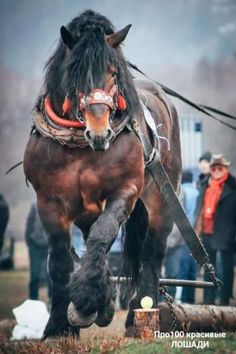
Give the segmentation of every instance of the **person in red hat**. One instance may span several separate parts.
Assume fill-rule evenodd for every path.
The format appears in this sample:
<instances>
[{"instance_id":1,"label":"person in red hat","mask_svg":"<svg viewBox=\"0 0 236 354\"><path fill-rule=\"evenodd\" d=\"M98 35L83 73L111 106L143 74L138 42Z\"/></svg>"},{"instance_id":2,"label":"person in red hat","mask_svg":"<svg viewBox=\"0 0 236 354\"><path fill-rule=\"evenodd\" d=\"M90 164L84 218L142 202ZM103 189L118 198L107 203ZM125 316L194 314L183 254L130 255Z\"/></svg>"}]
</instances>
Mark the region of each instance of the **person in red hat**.
<instances>
[{"instance_id":1,"label":"person in red hat","mask_svg":"<svg viewBox=\"0 0 236 354\"><path fill-rule=\"evenodd\" d=\"M216 266L216 256L218 251L220 253L222 266L222 278L223 284L220 290L220 305L228 305L230 300L233 296L233 272L234 264L233 259L235 247L236 223L236 179L230 174L229 170L230 162L226 160L223 155L213 155L210 164L210 175L201 185L200 191L196 208L196 230L201 239L213 265ZM216 295L215 289L204 289L204 304L214 304ZM210 281L209 275L205 274L203 280Z\"/></svg>"}]
</instances>

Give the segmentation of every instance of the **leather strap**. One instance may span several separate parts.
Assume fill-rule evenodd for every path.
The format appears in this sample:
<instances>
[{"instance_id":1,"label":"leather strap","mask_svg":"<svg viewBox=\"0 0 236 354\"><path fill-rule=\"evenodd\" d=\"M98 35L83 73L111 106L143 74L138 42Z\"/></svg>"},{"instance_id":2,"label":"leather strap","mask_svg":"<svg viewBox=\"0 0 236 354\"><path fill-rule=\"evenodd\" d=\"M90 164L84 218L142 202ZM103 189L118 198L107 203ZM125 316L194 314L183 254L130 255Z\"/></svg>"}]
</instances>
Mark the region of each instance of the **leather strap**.
<instances>
[{"instance_id":1,"label":"leather strap","mask_svg":"<svg viewBox=\"0 0 236 354\"><path fill-rule=\"evenodd\" d=\"M215 271L214 267L210 263L209 257L204 247L188 219L182 206L175 192L167 174L160 160L160 156L159 151L155 149L153 154L153 149L148 139L140 130L137 122L135 121L131 126L141 142L143 146L146 165L146 169L148 170L161 193L168 207L170 213L173 219L182 235L190 250L193 256L201 266L203 266L209 272L215 287L217 287L222 283L215 277Z\"/></svg>"}]
</instances>

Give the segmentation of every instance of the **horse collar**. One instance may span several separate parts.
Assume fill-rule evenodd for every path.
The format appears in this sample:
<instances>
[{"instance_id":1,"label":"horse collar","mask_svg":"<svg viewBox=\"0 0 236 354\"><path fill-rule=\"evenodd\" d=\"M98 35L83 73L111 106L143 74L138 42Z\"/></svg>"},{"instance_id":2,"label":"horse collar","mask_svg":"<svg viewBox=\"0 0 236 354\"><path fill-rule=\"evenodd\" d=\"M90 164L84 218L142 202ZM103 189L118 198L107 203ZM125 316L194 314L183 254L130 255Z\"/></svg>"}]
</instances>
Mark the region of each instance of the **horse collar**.
<instances>
[{"instance_id":1,"label":"horse collar","mask_svg":"<svg viewBox=\"0 0 236 354\"><path fill-rule=\"evenodd\" d=\"M68 120L58 116L54 111L51 104L50 97L41 97L41 98L36 106L35 112L33 120L33 129L32 131L36 130L39 134L45 137L50 138L55 141L62 145L67 146L73 148L83 148L89 146L89 145L84 136L85 123L80 121L76 121ZM128 123L129 119L129 115L124 115L123 120L117 119L112 119L112 128L115 134L114 139L124 130Z\"/></svg>"}]
</instances>

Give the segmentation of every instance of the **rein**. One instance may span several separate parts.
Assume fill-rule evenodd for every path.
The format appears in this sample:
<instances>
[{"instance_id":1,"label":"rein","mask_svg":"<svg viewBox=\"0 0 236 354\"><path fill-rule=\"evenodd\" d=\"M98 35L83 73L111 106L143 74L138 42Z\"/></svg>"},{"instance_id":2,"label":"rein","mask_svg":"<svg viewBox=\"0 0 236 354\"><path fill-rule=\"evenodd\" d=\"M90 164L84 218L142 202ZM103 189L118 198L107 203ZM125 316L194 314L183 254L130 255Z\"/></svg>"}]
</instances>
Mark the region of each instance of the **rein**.
<instances>
[{"instance_id":1,"label":"rein","mask_svg":"<svg viewBox=\"0 0 236 354\"><path fill-rule=\"evenodd\" d=\"M154 80L147 75L135 65L128 61L127 60L127 65L144 76L149 80L158 85L162 88L164 92L168 94L181 100L192 107L198 110L207 115L218 122L228 127L233 130L236 130L236 127L223 121L212 114L209 112L213 112L220 115L231 119L236 120L236 117L232 115L212 107L200 104L197 104L186 98L173 90Z\"/></svg>"}]
</instances>

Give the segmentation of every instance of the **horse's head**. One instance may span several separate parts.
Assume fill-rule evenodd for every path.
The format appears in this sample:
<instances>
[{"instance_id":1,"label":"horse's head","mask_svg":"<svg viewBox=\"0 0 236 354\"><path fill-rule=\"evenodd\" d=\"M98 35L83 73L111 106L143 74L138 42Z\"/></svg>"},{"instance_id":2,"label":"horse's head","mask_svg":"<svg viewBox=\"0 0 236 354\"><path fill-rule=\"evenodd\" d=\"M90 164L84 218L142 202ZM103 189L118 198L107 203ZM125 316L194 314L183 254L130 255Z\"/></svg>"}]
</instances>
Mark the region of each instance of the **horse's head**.
<instances>
[{"instance_id":1,"label":"horse's head","mask_svg":"<svg viewBox=\"0 0 236 354\"><path fill-rule=\"evenodd\" d=\"M131 26L130 24L120 31L115 32L112 24L103 16L92 11L87 11L74 20L66 27L61 27L61 40L58 50L48 63L48 68L46 80L50 81L54 74L61 77L46 85L49 89L57 86L58 93L53 95L49 93L50 96L54 96L54 106L60 114L64 115L67 119L78 119L84 123L85 127L84 135L91 147L95 150L107 150L114 135L111 124L113 117L121 117L123 113L127 115L129 113L128 106L134 105L134 102L130 105L128 96L133 96L127 94L127 87L132 87L132 79L127 67L121 50L119 45L123 42ZM56 108L55 100L60 97L61 103L59 100Z\"/></svg>"},{"instance_id":2,"label":"horse's head","mask_svg":"<svg viewBox=\"0 0 236 354\"><path fill-rule=\"evenodd\" d=\"M113 65L109 65L108 69L106 73L103 88L95 88L87 95L81 92L78 93L79 97L79 104L78 111L80 116L80 120L84 121L86 128L84 134L86 139L94 150L104 150L108 149L110 141L114 137L114 133L111 127L112 118L113 118L117 110L122 111L126 110L126 103L122 95L119 93L117 83L117 68Z\"/></svg>"}]
</instances>

